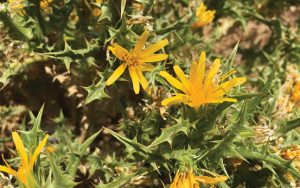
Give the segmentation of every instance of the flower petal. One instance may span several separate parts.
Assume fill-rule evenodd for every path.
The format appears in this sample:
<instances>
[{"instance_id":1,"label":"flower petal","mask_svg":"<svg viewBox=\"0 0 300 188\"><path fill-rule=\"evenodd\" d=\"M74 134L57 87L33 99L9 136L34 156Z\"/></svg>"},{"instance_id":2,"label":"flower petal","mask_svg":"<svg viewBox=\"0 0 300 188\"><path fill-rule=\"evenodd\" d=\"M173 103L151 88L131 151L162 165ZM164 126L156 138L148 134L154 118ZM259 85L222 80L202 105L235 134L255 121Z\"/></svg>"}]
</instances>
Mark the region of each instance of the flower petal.
<instances>
[{"instance_id":1,"label":"flower petal","mask_svg":"<svg viewBox=\"0 0 300 188\"><path fill-rule=\"evenodd\" d=\"M148 82L144 76L142 72L143 71L139 71L137 72L138 74L140 83L143 89L145 90L148 95L152 94L151 93L151 90L150 90Z\"/></svg>"},{"instance_id":2,"label":"flower petal","mask_svg":"<svg viewBox=\"0 0 300 188\"><path fill-rule=\"evenodd\" d=\"M17 174L17 172L12 169L11 168L0 165L0 171L7 173L11 175L16 176Z\"/></svg>"},{"instance_id":3,"label":"flower petal","mask_svg":"<svg viewBox=\"0 0 300 188\"><path fill-rule=\"evenodd\" d=\"M161 71L160 73L160 77L161 76L167 80L172 86L186 93L186 89L185 91L183 84L173 77L168 73L165 71Z\"/></svg>"},{"instance_id":4,"label":"flower petal","mask_svg":"<svg viewBox=\"0 0 300 188\"><path fill-rule=\"evenodd\" d=\"M2 152L2 159L6 166L11 172L17 172L15 171L14 171L11 167L7 162L4 157L4 155Z\"/></svg>"},{"instance_id":5,"label":"flower petal","mask_svg":"<svg viewBox=\"0 0 300 188\"><path fill-rule=\"evenodd\" d=\"M204 87L207 87L209 83L210 84L211 84L214 78L218 72L219 71L220 63L221 63L220 59L215 59L215 61L214 61L212 66L206 77L204 85Z\"/></svg>"},{"instance_id":6,"label":"flower petal","mask_svg":"<svg viewBox=\"0 0 300 188\"><path fill-rule=\"evenodd\" d=\"M127 67L125 63L122 63L113 73L108 79L106 82L106 85L110 85L114 83L124 72L126 68Z\"/></svg>"},{"instance_id":7,"label":"flower petal","mask_svg":"<svg viewBox=\"0 0 300 188\"><path fill-rule=\"evenodd\" d=\"M40 143L35 150L33 154L30 158L29 165L30 169L33 169L33 166L38 156L41 152L46 144L47 140L48 140L49 136L47 133L46 135Z\"/></svg>"},{"instance_id":8,"label":"flower petal","mask_svg":"<svg viewBox=\"0 0 300 188\"><path fill-rule=\"evenodd\" d=\"M206 65L205 67L206 63L205 65L206 58L206 54L203 50L200 55L199 60L197 66L197 73L199 81L200 84L201 82L201 86L203 84L203 80L205 75L205 69Z\"/></svg>"},{"instance_id":9,"label":"flower petal","mask_svg":"<svg viewBox=\"0 0 300 188\"><path fill-rule=\"evenodd\" d=\"M209 184L213 184L223 182L227 180L228 178L225 176L210 177L208 176L196 176L196 178L195 176L196 180L202 183Z\"/></svg>"},{"instance_id":10,"label":"flower petal","mask_svg":"<svg viewBox=\"0 0 300 188\"><path fill-rule=\"evenodd\" d=\"M157 62L162 61L168 58L168 55L166 54L153 54L151 55L150 55L141 59L141 62Z\"/></svg>"},{"instance_id":11,"label":"flower petal","mask_svg":"<svg viewBox=\"0 0 300 188\"><path fill-rule=\"evenodd\" d=\"M21 164L25 166L23 167L28 167L28 158L23 142L17 132L13 132L12 135L13 140L16 147L16 149L21 159Z\"/></svg>"},{"instance_id":12,"label":"flower petal","mask_svg":"<svg viewBox=\"0 0 300 188\"><path fill-rule=\"evenodd\" d=\"M133 87L135 94L139 94L140 89L140 85L139 81L140 82L138 74L138 70L137 69L133 67L129 67L129 71L133 86Z\"/></svg>"},{"instance_id":13,"label":"flower petal","mask_svg":"<svg viewBox=\"0 0 300 188\"><path fill-rule=\"evenodd\" d=\"M147 40L149 35L148 31L144 31L142 35L140 37L136 45L135 44L135 48L133 50L134 52L138 52L142 50Z\"/></svg>"},{"instance_id":14,"label":"flower petal","mask_svg":"<svg viewBox=\"0 0 300 188\"><path fill-rule=\"evenodd\" d=\"M151 55L150 55L141 59L141 62L148 63L150 63L162 61L166 59L168 59L168 55L166 54L153 54Z\"/></svg>"},{"instance_id":15,"label":"flower petal","mask_svg":"<svg viewBox=\"0 0 300 188\"><path fill-rule=\"evenodd\" d=\"M182 83L186 90L187 89L191 86L190 85L189 82L185 74L181 68L177 65L176 65L174 66L173 67L173 68L175 72L175 73L178 77Z\"/></svg>"},{"instance_id":16,"label":"flower petal","mask_svg":"<svg viewBox=\"0 0 300 188\"><path fill-rule=\"evenodd\" d=\"M124 60L124 56L128 54L129 53L127 49L124 48L116 43L112 44L114 45L108 47L108 51L109 49L118 59L123 60Z\"/></svg>"},{"instance_id":17,"label":"flower petal","mask_svg":"<svg viewBox=\"0 0 300 188\"><path fill-rule=\"evenodd\" d=\"M175 96L165 99L160 103L164 106L168 106L180 103L185 103L186 105L189 101L189 97L187 95L181 94L176 94Z\"/></svg>"},{"instance_id":18,"label":"flower petal","mask_svg":"<svg viewBox=\"0 0 300 188\"><path fill-rule=\"evenodd\" d=\"M229 92L232 88L245 82L246 82L247 79L244 77L237 77L239 78L234 78L218 86L212 91L211 96L212 97L220 97Z\"/></svg>"},{"instance_id":19,"label":"flower petal","mask_svg":"<svg viewBox=\"0 0 300 188\"><path fill-rule=\"evenodd\" d=\"M207 8L203 2L202 1L197 9L196 15L197 17L202 16L200 15L204 13L202 12L205 12Z\"/></svg>"},{"instance_id":20,"label":"flower petal","mask_svg":"<svg viewBox=\"0 0 300 188\"><path fill-rule=\"evenodd\" d=\"M143 63L145 64L140 64L136 65L136 68L142 71L151 71L156 67L151 64L149 64Z\"/></svg>"},{"instance_id":21,"label":"flower petal","mask_svg":"<svg viewBox=\"0 0 300 188\"><path fill-rule=\"evenodd\" d=\"M168 41L169 40L166 39L162 40L152 45L151 45L139 53L138 56L139 59L142 59L150 55L151 55L157 51L161 49L165 46L168 45Z\"/></svg>"}]
</instances>

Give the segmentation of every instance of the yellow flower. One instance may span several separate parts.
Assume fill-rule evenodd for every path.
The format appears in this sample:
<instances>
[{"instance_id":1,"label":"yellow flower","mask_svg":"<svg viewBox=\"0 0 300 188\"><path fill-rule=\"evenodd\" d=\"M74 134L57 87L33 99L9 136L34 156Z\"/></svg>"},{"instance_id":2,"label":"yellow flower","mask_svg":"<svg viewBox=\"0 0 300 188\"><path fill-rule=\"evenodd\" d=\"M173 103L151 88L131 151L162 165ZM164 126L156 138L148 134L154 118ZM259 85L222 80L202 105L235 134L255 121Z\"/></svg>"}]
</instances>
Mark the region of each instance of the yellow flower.
<instances>
[{"instance_id":1,"label":"yellow flower","mask_svg":"<svg viewBox=\"0 0 300 188\"><path fill-rule=\"evenodd\" d=\"M51 4L53 0L41 0L40 2L40 6L42 10L44 10L45 13L49 14L51 11L50 4Z\"/></svg>"},{"instance_id":2,"label":"yellow flower","mask_svg":"<svg viewBox=\"0 0 300 188\"><path fill-rule=\"evenodd\" d=\"M148 86L148 82L144 76L142 71L149 71L153 70L154 66L148 63L158 62L164 60L168 58L168 54L153 54L158 51L168 44L168 40L166 39L160 41L146 48L144 46L147 40L149 33L146 31L144 31L134 48L130 52L126 49L115 43L108 48L116 57L122 61L122 63L106 81L106 85L110 85L114 83L124 72L127 67L129 71L135 93L138 94L140 90L140 84L144 90L149 91Z\"/></svg>"},{"instance_id":3,"label":"yellow flower","mask_svg":"<svg viewBox=\"0 0 300 188\"><path fill-rule=\"evenodd\" d=\"M291 160L292 164L299 170L300 170L300 146L298 145L292 145L291 147L285 150L280 152L281 157L286 160ZM285 173L287 179L290 183L291 184L295 184L296 181L295 180L292 175L287 172L286 175ZM295 187L294 185L293 187Z\"/></svg>"},{"instance_id":4,"label":"yellow flower","mask_svg":"<svg viewBox=\"0 0 300 188\"><path fill-rule=\"evenodd\" d=\"M214 10L205 10L208 8L203 4L205 3L201 2L197 10L196 14L197 20L193 25L192 27L196 28L201 27L208 24L212 22L214 18L215 12Z\"/></svg>"},{"instance_id":5,"label":"yellow flower","mask_svg":"<svg viewBox=\"0 0 300 188\"><path fill-rule=\"evenodd\" d=\"M26 0L8 0L8 4L10 9L14 12L15 12L20 15L23 16L25 15L25 11L23 10L25 6Z\"/></svg>"},{"instance_id":6,"label":"yellow flower","mask_svg":"<svg viewBox=\"0 0 300 188\"><path fill-rule=\"evenodd\" d=\"M30 184L28 180L33 180L33 178L32 173L34 164L37 159L38 155L40 154L46 143L49 136L50 135L46 135L39 145L37 147L32 155L31 156L31 151L29 157L28 156L26 152L26 150L22 141L20 137L17 132L13 132L12 135L13 140L16 147L17 152L20 157L20 163L21 163L18 170L13 170L3 157L3 159L6 165L7 166L4 166L0 165L0 171L5 172L16 177L19 181L19 182L23 184L28 188L30 187Z\"/></svg>"},{"instance_id":7,"label":"yellow flower","mask_svg":"<svg viewBox=\"0 0 300 188\"><path fill-rule=\"evenodd\" d=\"M26 14L24 10L26 4L29 4L28 0L8 0L8 4L10 9L14 12L16 12L18 15L23 16ZM40 6L42 10L43 10L47 13L51 12L50 11L49 9L51 2L54 0L41 0L40 2Z\"/></svg>"},{"instance_id":8,"label":"yellow flower","mask_svg":"<svg viewBox=\"0 0 300 188\"><path fill-rule=\"evenodd\" d=\"M300 161L300 146L298 145L293 145L292 147L286 150L281 152L281 156L285 159L287 160L291 160Z\"/></svg>"},{"instance_id":9,"label":"yellow flower","mask_svg":"<svg viewBox=\"0 0 300 188\"><path fill-rule=\"evenodd\" d=\"M185 94L180 94L176 93L175 96L166 99L161 102L163 106L171 105L179 103L183 103L188 105L192 107L197 111L200 106L210 103L221 103L226 101L229 102L235 102L238 100L231 98L227 98L223 96L230 91L234 87L245 82L247 78L243 77L234 78L219 85L217 84L237 71L233 70L217 78L217 74L219 70L221 64L220 59L216 59L213 63L212 67L205 77L205 63L206 57L205 52L202 52L200 56L199 62L195 62L191 65L189 77L187 77L179 66L175 65L173 68L180 81L171 76L170 74L162 70L159 74L163 77L174 87L179 90Z\"/></svg>"},{"instance_id":10,"label":"yellow flower","mask_svg":"<svg viewBox=\"0 0 300 188\"><path fill-rule=\"evenodd\" d=\"M208 172L214 176L216 177L202 176L195 176L192 170L188 171L190 172L186 172L180 173L182 172L177 172L175 177L171 185L170 184L170 188L199 188L199 183L210 184L214 184L228 180L226 176L220 176L211 172L207 171Z\"/></svg>"},{"instance_id":11,"label":"yellow flower","mask_svg":"<svg viewBox=\"0 0 300 188\"><path fill-rule=\"evenodd\" d=\"M300 101L300 81L297 81L295 87L293 89L291 97L292 102L297 103Z\"/></svg>"}]
</instances>

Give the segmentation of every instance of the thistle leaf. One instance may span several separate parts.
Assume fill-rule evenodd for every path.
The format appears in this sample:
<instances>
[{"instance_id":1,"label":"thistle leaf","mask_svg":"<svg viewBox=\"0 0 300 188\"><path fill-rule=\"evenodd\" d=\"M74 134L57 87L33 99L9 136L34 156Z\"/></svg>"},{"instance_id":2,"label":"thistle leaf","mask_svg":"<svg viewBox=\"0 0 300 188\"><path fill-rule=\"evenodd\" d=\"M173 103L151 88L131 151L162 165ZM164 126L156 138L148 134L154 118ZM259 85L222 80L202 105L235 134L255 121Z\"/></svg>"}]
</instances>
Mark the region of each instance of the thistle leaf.
<instances>
[{"instance_id":1,"label":"thistle leaf","mask_svg":"<svg viewBox=\"0 0 300 188\"><path fill-rule=\"evenodd\" d=\"M137 142L136 140L127 138L127 137L119 135L119 134L109 129L105 128L106 131L108 132L118 140L123 143L126 147L127 150L131 153L135 152L140 154L144 156L149 155L149 153L152 151L149 148Z\"/></svg>"},{"instance_id":2,"label":"thistle leaf","mask_svg":"<svg viewBox=\"0 0 300 188\"><path fill-rule=\"evenodd\" d=\"M244 158L260 160L267 162L267 163L277 167L280 168L287 170L295 176L295 177L300 178L300 172L292 165L291 161L288 161L283 159L277 155L275 154L265 154L261 152L252 151L244 148L242 149L236 149L236 152L243 156Z\"/></svg>"},{"instance_id":3,"label":"thistle leaf","mask_svg":"<svg viewBox=\"0 0 300 188\"><path fill-rule=\"evenodd\" d=\"M165 142L168 142L171 146L173 138L176 136L181 132L187 135L189 131L190 128L195 126L197 122L193 122L191 123L187 120L181 118L175 121L178 123L167 128L162 129L162 131L159 137L158 137L148 146L146 147L151 148L161 144Z\"/></svg>"},{"instance_id":4,"label":"thistle leaf","mask_svg":"<svg viewBox=\"0 0 300 188\"><path fill-rule=\"evenodd\" d=\"M0 90L4 88L9 82L10 81L10 77L16 75L16 73L10 69L6 69L2 74L0 78L0 83L2 83L2 86Z\"/></svg>"},{"instance_id":5,"label":"thistle leaf","mask_svg":"<svg viewBox=\"0 0 300 188\"><path fill-rule=\"evenodd\" d=\"M20 16L15 16L14 19L11 19L6 12L2 11L0 11L0 20L10 29L12 36L16 36L16 38L21 39L24 41L29 41L33 39L34 37L33 33L34 33L31 26L30 19L29 21Z\"/></svg>"},{"instance_id":6,"label":"thistle leaf","mask_svg":"<svg viewBox=\"0 0 300 188\"><path fill-rule=\"evenodd\" d=\"M102 130L102 129L100 130L88 138L85 142L81 144L78 150L73 152L70 157L69 162L67 168L67 172L73 176L74 175L75 175L77 169L80 164L80 160L83 155L85 154L87 149L90 145L96 138Z\"/></svg>"},{"instance_id":7,"label":"thistle leaf","mask_svg":"<svg viewBox=\"0 0 300 188\"><path fill-rule=\"evenodd\" d=\"M33 122L33 126L32 130L35 132L37 132L41 130L40 128L41 122L42 117L44 108L44 104L43 104L39 111L38 115L37 116L34 120Z\"/></svg>"},{"instance_id":8,"label":"thistle leaf","mask_svg":"<svg viewBox=\"0 0 300 188\"><path fill-rule=\"evenodd\" d=\"M95 187L98 188L118 188L122 187L128 183L131 179L132 178L136 176L137 175L137 171L136 173L129 174L129 175L125 173L120 175L117 179L112 182L105 184L99 184L99 185Z\"/></svg>"},{"instance_id":9,"label":"thistle leaf","mask_svg":"<svg viewBox=\"0 0 300 188\"><path fill-rule=\"evenodd\" d=\"M123 16L126 4L126 0L121 0L121 19Z\"/></svg>"},{"instance_id":10,"label":"thistle leaf","mask_svg":"<svg viewBox=\"0 0 300 188\"><path fill-rule=\"evenodd\" d=\"M95 133L86 140L85 141L83 144L81 144L79 151L81 156L85 154L87 149L90 145L96 138L100 133L102 130L102 129L100 130L99 131Z\"/></svg>"},{"instance_id":11,"label":"thistle leaf","mask_svg":"<svg viewBox=\"0 0 300 188\"><path fill-rule=\"evenodd\" d=\"M298 127L300 127L300 118L295 118L297 119L290 120L286 122L282 125L281 125L277 131L277 133L284 134L288 132L297 128Z\"/></svg>"},{"instance_id":12,"label":"thistle leaf","mask_svg":"<svg viewBox=\"0 0 300 188\"><path fill-rule=\"evenodd\" d=\"M91 85L87 87L83 87L88 93L87 98L86 96L85 102L84 104L86 105L90 103L95 100L102 100L104 98L110 98L110 96L106 94L104 90L106 85L104 81L104 77L103 77L100 72L99 75L101 77L100 81Z\"/></svg>"},{"instance_id":13,"label":"thistle leaf","mask_svg":"<svg viewBox=\"0 0 300 188\"><path fill-rule=\"evenodd\" d=\"M53 184L56 185L53 187L60 187L69 188L73 188L77 183L73 181L71 176L64 173L54 160L52 156L48 155L48 157L53 174L54 178L54 180Z\"/></svg>"},{"instance_id":14,"label":"thistle leaf","mask_svg":"<svg viewBox=\"0 0 300 188\"><path fill-rule=\"evenodd\" d=\"M222 140L209 151L206 155L210 158L215 161L219 161L220 159L227 151L228 150L232 148L234 138L236 138L240 132L241 131L245 130L244 124L245 126L246 122L246 117L249 111L248 112L247 102L245 102L241 111L239 117L238 121L234 124L226 134Z\"/></svg>"}]
</instances>

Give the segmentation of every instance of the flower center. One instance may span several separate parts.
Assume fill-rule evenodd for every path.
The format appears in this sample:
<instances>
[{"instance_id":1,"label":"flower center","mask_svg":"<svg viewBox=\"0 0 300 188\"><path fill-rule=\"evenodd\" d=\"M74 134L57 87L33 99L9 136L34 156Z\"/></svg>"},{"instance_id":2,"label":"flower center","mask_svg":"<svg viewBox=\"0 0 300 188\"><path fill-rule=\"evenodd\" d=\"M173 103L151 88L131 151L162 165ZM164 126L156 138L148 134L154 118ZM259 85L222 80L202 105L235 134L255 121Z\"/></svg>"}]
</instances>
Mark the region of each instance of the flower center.
<instances>
[{"instance_id":1,"label":"flower center","mask_svg":"<svg viewBox=\"0 0 300 188\"><path fill-rule=\"evenodd\" d=\"M127 64L129 66L133 66L137 64L138 62L138 60L135 55L133 55L129 53L128 55L127 53L124 57L124 60Z\"/></svg>"}]
</instances>

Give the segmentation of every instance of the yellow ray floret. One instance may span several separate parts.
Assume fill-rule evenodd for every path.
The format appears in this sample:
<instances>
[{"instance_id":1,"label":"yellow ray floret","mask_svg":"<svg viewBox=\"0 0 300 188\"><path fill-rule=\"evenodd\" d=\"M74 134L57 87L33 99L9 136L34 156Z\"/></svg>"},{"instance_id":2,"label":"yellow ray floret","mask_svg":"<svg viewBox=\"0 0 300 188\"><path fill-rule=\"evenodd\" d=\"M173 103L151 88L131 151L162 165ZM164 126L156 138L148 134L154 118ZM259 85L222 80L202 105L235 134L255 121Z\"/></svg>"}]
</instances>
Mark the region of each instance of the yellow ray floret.
<instances>
[{"instance_id":1,"label":"yellow ray floret","mask_svg":"<svg viewBox=\"0 0 300 188\"><path fill-rule=\"evenodd\" d=\"M291 98L292 102L297 103L300 101L300 81L297 81L292 91Z\"/></svg>"},{"instance_id":2,"label":"yellow ray floret","mask_svg":"<svg viewBox=\"0 0 300 188\"><path fill-rule=\"evenodd\" d=\"M183 103L188 105L192 107L196 110L198 110L200 106L210 103L221 103L226 101L229 102L236 102L236 99L225 97L223 96L227 93L234 87L243 83L247 80L245 77L234 78L228 81L218 84L221 81L233 74L236 71L231 71L221 76L217 80L217 74L219 70L221 63L220 59L216 59L213 63L211 68L205 76L205 63L206 57L205 52L202 52L200 56L199 62L195 62L191 65L189 77L188 75L187 77L180 67L176 65L173 68L175 72L179 79L178 80L165 71L161 71L160 75L164 78L175 88L179 90L184 94L177 93L172 97L166 99L161 102L163 106L171 105L179 103Z\"/></svg>"},{"instance_id":3,"label":"yellow ray floret","mask_svg":"<svg viewBox=\"0 0 300 188\"><path fill-rule=\"evenodd\" d=\"M199 188L199 183L208 184L214 184L226 181L228 177L224 176L217 175L213 173L215 177L205 176L195 176L193 171L186 172L180 173L182 172L177 172L175 177L171 185L170 184L170 188Z\"/></svg>"},{"instance_id":4,"label":"yellow ray floret","mask_svg":"<svg viewBox=\"0 0 300 188\"><path fill-rule=\"evenodd\" d=\"M144 90L149 91L148 85L148 81L146 79L143 74L144 71L149 71L153 70L154 66L150 63L162 61L168 58L168 54L153 54L158 51L168 44L168 40L166 39L160 41L148 47L144 48L144 46L148 38L149 33L146 31L144 31L134 48L130 52L126 49L115 43L108 48L116 57L122 61L122 63L106 81L106 85L110 85L114 83L124 72L127 67L129 71L135 93L138 94L140 90L140 84Z\"/></svg>"},{"instance_id":5,"label":"yellow ray floret","mask_svg":"<svg viewBox=\"0 0 300 188\"><path fill-rule=\"evenodd\" d=\"M196 13L197 20L193 25L194 28L202 27L212 22L214 18L215 12L214 10L207 10L207 8L204 4L203 1L199 6Z\"/></svg>"},{"instance_id":6,"label":"yellow ray floret","mask_svg":"<svg viewBox=\"0 0 300 188\"><path fill-rule=\"evenodd\" d=\"M46 135L37 147L32 155L31 156L31 152L28 158L28 156L26 150L22 141L20 137L17 132L13 132L12 135L13 141L15 145L18 154L20 158L20 165L17 171L12 169L3 157L3 161L5 162L6 166L4 166L0 165L0 171L5 172L16 177L20 183L21 183L26 186L25 187L29 188L30 186L30 182L28 181L32 180L33 182L32 170L33 172L33 167L39 155L43 149L48 139L49 135Z\"/></svg>"}]
</instances>

